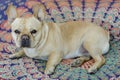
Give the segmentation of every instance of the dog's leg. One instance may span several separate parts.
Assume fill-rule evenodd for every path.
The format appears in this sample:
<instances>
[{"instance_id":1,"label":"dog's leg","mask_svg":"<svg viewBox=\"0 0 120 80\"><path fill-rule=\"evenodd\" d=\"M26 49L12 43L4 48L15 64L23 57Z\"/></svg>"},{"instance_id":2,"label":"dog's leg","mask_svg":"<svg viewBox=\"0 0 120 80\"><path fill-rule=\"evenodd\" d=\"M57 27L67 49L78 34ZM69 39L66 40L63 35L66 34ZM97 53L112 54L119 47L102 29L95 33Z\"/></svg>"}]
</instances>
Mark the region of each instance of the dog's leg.
<instances>
[{"instance_id":1,"label":"dog's leg","mask_svg":"<svg viewBox=\"0 0 120 80\"><path fill-rule=\"evenodd\" d=\"M56 66L57 65L59 64L62 59L62 55L59 53L54 53L54 52L50 54L48 58L48 62L47 62L45 71L43 72L46 74L52 74L53 73Z\"/></svg>"},{"instance_id":2,"label":"dog's leg","mask_svg":"<svg viewBox=\"0 0 120 80\"><path fill-rule=\"evenodd\" d=\"M92 65L94 66L92 66L88 69L88 73L95 73L99 67L100 68L105 62L105 59L102 55L102 50L96 47L94 47L96 46L92 44L89 42L85 42L84 44L84 48L88 51L91 56L95 61L96 62Z\"/></svg>"},{"instance_id":3,"label":"dog's leg","mask_svg":"<svg viewBox=\"0 0 120 80\"><path fill-rule=\"evenodd\" d=\"M101 55L96 55L98 56L94 56L93 58L95 61L96 62L92 65L94 66L92 66L88 69L88 73L95 73L97 70L98 69L105 63L105 58Z\"/></svg>"},{"instance_id":4,"label":"dog's leg","mask_svg":"<svg viewBox=\"0 0 120 80\"><path fill-rule=\"evenodd\" d=\"M19 51L13 54L9 55L9 58L14 59L15 58L19 58L24 55L25 55L24 51L22 50Z\"/></svg>"},{"instance_id":5,"label":"dog's leg","mask_svg":"<svg viewBox=\"0 0 120 80\"><path fill-rule=\"evenodd\" d=\"M81 66L84 62L90 60L90 56L81 56L75 59L74 60L71 64L71 67L77 67Z\"/></svg>"}]
</instances>

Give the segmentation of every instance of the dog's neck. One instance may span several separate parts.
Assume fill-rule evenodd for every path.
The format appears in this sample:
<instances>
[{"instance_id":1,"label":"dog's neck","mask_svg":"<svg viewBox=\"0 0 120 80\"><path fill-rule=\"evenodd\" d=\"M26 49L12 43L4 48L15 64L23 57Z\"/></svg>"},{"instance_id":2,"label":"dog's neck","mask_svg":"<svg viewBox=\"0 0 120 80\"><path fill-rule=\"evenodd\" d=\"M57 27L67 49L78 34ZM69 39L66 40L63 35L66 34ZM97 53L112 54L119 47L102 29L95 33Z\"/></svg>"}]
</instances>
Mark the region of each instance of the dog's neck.
<instances>
[{"instance_id":1,"label":"dog's neck","mask_svg":"<svg viewBox=\"0 0 120 80\"><path fill-rule=\"evenodd\" d=\"M37 49L41 49L44 45L47 40L48 34L48 29L49 31L48 25L43 22L43 26L41 32L41 38L39 39L41 39L37 46Z\"/></svg>"}]
</instances>

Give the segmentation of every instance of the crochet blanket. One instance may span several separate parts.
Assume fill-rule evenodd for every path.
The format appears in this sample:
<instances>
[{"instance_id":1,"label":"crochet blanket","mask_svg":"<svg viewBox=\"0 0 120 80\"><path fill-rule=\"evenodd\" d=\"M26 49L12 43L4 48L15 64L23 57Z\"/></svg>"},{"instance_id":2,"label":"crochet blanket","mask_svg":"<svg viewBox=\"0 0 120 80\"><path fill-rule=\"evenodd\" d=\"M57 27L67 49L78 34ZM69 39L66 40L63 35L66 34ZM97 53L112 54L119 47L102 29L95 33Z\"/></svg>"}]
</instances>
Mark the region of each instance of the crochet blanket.
<instances>
[{"instance_id":1,"label":"crochet blanket","mask_svg":"<svg viewBox=\"0 0 120 80\"><path fill-rule=\"evenodd\" d=\"M0 0L0 80L113 80L120 79L120 29L120 0ZM89 63L94 61L93 60L87 61L89 62L84 63L82 67L78 67L74 68L70 65L74 60L72 59L64 60L56 67L55 72L53 75L45 75L43 72L45 68L46 61L33 59L26 57L21 58L12 60L6 57L12 53L19 50L15 45L13 40L11 36L11 28L9 24L8 25L7 17L5 12L8 6L8 5L12 4L16 6L20 16L23 12L28 12L32 13L31 7L36 4L40 3L44 5L46 9L48 15L46 21L59 22L71 21L82 20L89 21L101 26L110 32L110 48L109 52L105 55L104 55L106 59L106 63L94 74L88 74L86 70L85 69L89 67L87 66L91 64Z\"/></svg>"}]
</instances>

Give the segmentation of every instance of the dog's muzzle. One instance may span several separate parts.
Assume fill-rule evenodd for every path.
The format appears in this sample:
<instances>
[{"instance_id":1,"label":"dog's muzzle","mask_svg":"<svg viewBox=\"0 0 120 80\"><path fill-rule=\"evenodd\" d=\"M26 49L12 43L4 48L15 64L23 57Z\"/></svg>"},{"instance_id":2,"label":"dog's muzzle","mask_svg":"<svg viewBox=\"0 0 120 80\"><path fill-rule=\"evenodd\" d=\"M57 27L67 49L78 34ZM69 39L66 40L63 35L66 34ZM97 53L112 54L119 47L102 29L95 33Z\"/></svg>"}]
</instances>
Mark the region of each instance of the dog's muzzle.
<instances>
[{"instance_id":1,"label":"dog's muzzle","mask_svg":"<svg viewBox=\"0 0 120 80\"><path fill-rule=\"evenodd\" d=\"M30 37L26 34L25 34L21 36L21 47L30 47Z\"/></svg>"}]
</instances>

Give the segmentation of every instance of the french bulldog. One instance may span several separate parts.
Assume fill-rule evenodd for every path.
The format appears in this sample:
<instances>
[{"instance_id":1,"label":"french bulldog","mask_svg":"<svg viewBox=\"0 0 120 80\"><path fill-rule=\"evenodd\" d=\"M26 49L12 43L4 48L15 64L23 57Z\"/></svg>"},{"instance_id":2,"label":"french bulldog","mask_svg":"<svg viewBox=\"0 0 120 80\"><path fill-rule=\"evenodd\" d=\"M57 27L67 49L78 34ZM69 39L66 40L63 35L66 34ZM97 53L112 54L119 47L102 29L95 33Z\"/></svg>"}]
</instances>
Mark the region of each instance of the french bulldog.
<instances>
[{"instance_id":1,"label":"french bulldog","mask_svg":"<svg viewBox=\"0 0 120 80\"><path fill-rule=\"evenodd\" d=\"M14 39L16 46L22 48L19 52L16 52L16 53L9 56L10 58L19 57L25 55L31 58L34 58L47 60L46 67L44 73L47 74L51 74L53 73L56 66L60 63L62 59L66 59L78 57L80 61L84 62L84 61L89 59L90 58L84 56L89 56L93 58L95 61L95 63L88 69L88 73L92 73L99 69L105 62L105 57L104 59L103 55L108 52L110 46L109 41L109 32L102 28L103 27L97 26L97 25L90 22L84 21L70 21L62 23L46 22L45 19L47 14L44 6L40 4L38 5L33 6L32 11L33 9L33 15L28 17L22 16L18 16L18 13L15 6L11 5L10 4L6 12L6 13L8 17L9 24L11 25L13 41Z\"/></svg>"}]
</instances>

